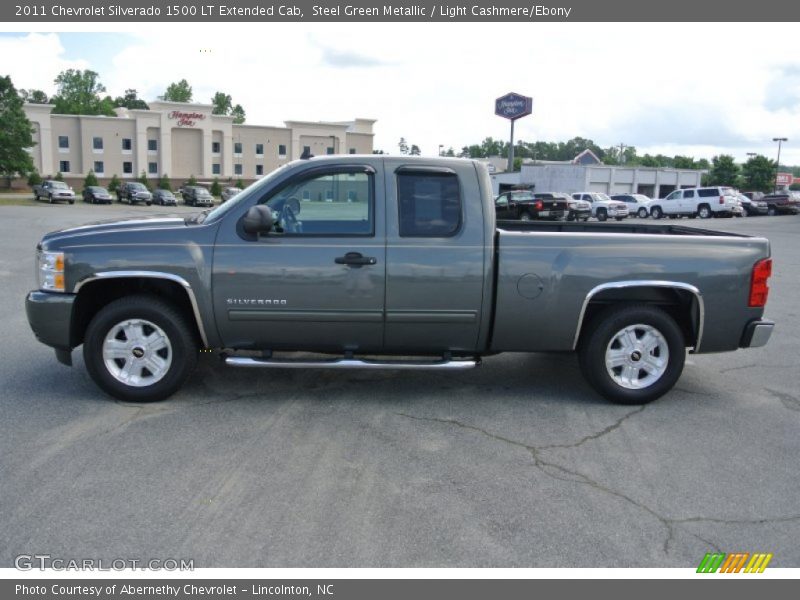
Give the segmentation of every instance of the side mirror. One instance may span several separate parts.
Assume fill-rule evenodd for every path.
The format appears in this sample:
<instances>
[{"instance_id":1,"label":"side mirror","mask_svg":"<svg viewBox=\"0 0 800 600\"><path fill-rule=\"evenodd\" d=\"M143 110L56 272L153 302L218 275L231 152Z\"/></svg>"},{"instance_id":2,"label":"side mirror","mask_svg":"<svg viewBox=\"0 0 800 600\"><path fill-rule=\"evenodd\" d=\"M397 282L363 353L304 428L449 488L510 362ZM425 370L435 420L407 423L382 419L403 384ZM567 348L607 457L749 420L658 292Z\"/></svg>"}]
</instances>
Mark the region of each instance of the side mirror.
<instances>
[{"instance_id":1,"label":"side mirror","mask_svg":"<svg viewBox=\"0 0 800 600\"><path fill-rule=\"evenodd\" d=\"M250 208L247 212L242 221L242 226L245 233L256 235L269 232L272 228L274 224L272 212L268 206L264 205L257 205Z\"/></svg>"}]
</instances>

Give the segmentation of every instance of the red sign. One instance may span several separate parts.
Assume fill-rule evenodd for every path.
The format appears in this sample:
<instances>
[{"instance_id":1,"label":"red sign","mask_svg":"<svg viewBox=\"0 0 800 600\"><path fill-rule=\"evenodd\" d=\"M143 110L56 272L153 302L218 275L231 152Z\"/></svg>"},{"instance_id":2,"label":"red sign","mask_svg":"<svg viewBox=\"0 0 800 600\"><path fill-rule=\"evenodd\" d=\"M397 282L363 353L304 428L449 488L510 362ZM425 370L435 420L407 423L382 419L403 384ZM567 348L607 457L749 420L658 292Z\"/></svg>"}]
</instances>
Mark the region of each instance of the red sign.
<instances>
[{"instance_id":1,"label":"red sign","mask_svg":"<svg viewBox=\"0 0 800 600\"><path fill-rule=\"evenodd\" d=\"M168 113L168 118L177 120L177 126L182 127L193 127L198 120L205 120L206 115L196 112L183 112L175 110Z\"/></svg>"}]
</instances>

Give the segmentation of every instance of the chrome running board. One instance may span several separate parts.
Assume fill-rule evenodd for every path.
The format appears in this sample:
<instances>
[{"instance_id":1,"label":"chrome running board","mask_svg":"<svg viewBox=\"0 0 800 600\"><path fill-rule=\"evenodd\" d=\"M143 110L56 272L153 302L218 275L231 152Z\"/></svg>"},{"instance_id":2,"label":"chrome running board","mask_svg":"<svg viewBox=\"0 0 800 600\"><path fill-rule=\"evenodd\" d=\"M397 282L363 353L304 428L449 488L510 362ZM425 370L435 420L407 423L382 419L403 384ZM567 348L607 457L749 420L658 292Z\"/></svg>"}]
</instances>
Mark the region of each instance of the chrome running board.
<instances>
[{"instance_id":1,"label":"chrome running board","mask_svg":"<svg viewBox=\"0 0 800 600\"><path fill-rule=\"evenodd\" d=\"M327 360L275 359L244 357L226 357L224 362L228 365L237 367L278 368L298 369L303 368L338 369L387 369L410 370L462 370L474 368L480 364L480 359L425 361L391 361L367 360L352 358L343 358Z\"/></svg>"}]
</instances>

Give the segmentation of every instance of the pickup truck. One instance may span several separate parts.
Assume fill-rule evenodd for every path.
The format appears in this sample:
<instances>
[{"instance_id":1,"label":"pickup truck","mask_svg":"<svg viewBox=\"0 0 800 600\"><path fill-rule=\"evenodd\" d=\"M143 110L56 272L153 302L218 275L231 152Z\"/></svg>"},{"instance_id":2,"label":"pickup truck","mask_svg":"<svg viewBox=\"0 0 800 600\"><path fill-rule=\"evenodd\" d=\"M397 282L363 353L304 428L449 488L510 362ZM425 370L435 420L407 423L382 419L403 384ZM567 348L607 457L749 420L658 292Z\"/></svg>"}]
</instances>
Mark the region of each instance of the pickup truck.
<instances>
[{"instance_id":1,"label":"pickup truck","mask_svg":"<svg viewBox=\"0 0 800 600\"><path fill-rule=\"evenodd\" d=\"M568 204L565 199L549 194L544 198L526 190L507 192L500 194L495 200L496 217L501 220L517 220L526 221L546 219L551 220L563 219L568 214Z\"/></svg>"},{"instance_id":2,"label":"pickup truck","mask_svg":"<svg viewBox=\"0 0 800 600\"><path fill-rule=\"evenodd\" d=\"M64 182L56 180L46 180L41 183L33 186L33 191L35 200L47 199L50 204L60 201L66 201L70 204L74 204L76 197L74 191Z\"/></svg>"},{"instance_id":3,"label":"pickup truck","mask_svg":"<svg viewBox=\"0 0 800 600\"><path fill-rule=\"evenodd\" d=\"M127 201L130 205L141 202L148 206L152 205L152 195L147 186L140 182L132 181L134 182L123 182L116 188L117 202Z\"/></svg>"},{"instance_id":4,"label":"pickup truck","mask_svg":"<svg viewBox=\"0 0 800 600\"><path fill-rule=\"evenodd\" d=\"M663 224L590 223L497 221L489 173L481 163L467 159L346 155L301 159L281 167L218 207L185 217L159 216L94 224L48 233L37 246L38 287L26 296L27 318L38 340L56 349L57 360L71 365L72 350L82 344L85 367L98 386L115 397L131 401L154 401L173 395L192 374L200 350L219 351L227 366L256 368L470 369L483 357L503 352L578 352L580 368L593 388L611 401L627 404L648 403L671 389L682 372L687 348L696 353L728 351L767 344L775 323L763 318L772 263L767 239Z\"/></svg>"}]
</instances>

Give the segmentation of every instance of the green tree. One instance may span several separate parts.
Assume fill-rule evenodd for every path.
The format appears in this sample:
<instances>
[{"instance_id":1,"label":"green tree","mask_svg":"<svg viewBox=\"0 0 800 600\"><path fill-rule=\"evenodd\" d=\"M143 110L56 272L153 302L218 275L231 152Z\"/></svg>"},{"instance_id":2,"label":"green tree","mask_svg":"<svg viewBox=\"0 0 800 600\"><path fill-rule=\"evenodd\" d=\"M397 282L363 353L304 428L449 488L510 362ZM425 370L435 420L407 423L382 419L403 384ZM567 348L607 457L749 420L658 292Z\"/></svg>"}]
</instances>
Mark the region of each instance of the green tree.
<instances>
[{"instance_id":1,"label":"green tree","mask_svg":"<svg viewBox=\"0 0 800 600\"><path fill-rule=\"evenodd\" d=\"M199 183L198 182L195 176L192 173L189 178L187 184L189 186L195 186Z\"/></svg>"},{"instance_id":2,"label":"green tree","mask_svg":"<svg viewBox=\"0 0 800 600\"><path fill-rule=\"evenodd\" d=\"M24 102L35 104L48 104L48 98L46 94L42 90L34 89L28 90L22 89L18 91Z\"/></svg>"},{"instance_id":3,"label":"green tree","mask_svg":"<svg viewBox=\"0 0 800 600\"><path fill-rule=\"evenodd\" d=\"M232 109L232 97L228 94L217 91L212 98L212 114L219 115L229 115Z\"/></svg>"},{"instance_id":4,"label":"green tree","mask_svg":"<svg viewBox=\"0 0 800 600\"><path fill-rule=\"evenodd\" d=\"M455 157L454 149L451 147L450 146L447 150L446 152L445 150L444 156L449 157Z\"/></svg>"},{"instance_id":5,"label":"green tree","mask_svg":"<svg viewBox=\"0 0 800 600\"><path fill-rule=\"evenodd\" d=\"M150 191L151 187L148 180L147 174L143 169L140 175L137 179L137 180L141 183Z\"/></svg>"},{"instance_id":6,"label":"green tree","mask_svg":"<svg viewBox=\"0 0 800 600\"><path fill-rule=\"evenodd\" d=\"M793 183L789 186L789 190L794 191L800 191L800 183Z\"/></svg>"},{"instance_id":7,"label":"green tree","mask_svg":"<svg viewBox=\"0 0 800 600\"><path fill-rule=\"evenodd\" d=\"M33 186L38 185L42 183L42 177L35 168L29 173L27 181L27 185L32 188Z\"/></svg>"},{"instance_id":8,"label":"green tree","mask_svg":"<svg viewBox=\"0 0 800 600\"><path fill-rule=\"evenodd\" d=\"M84 180L83 185L84 189L91 186L98 186L99 184L98 180L93 170L90 170Z\"/></svg>"},{"instance_id":9,"label":"green tree","mask_svg":"<svg viewBox=\"0 0 800 600\"><path fill-rule=\"evenodd\" d=\"M213 196L218 197L222 194L222 188L218 177L215 177L210 188L210 192Z\"/></svg>"},{"instance_id":10,"label":"green tree","mask_svg":"<svg viewBox=\"0 0 800 600\"><path fill-rule=\"evenodd\" d=\"M12 179L18 175L25 175L34 170L33 161L28 149L35 145L32 135L33 129L23 110L23 101L8 76L0 77L0 134L0 176L4 177L9 188Z\"/></svg>"},{"instance_id":11,"label":"green tree","mask_svg":"<svg viewBox=\"0 0 800 600\"><path fill-rule=\"evenodd\" d=\"M166 173L163 173L159 181L158 187L163 190L172 191L170 179Z\"/></svg>"},{"instance_id":12,"label":"green tree","mask_svg":"<svg viewBox=\"0 0 800 600\"><path fill-rule=\"evenodd\" d=\"M59 170L53 178L54 180L63 182L64 178L63 179L63 175Z\"/></svg>"},{"instance_id":13,"label":"green tree","mask_svg":"<svg viewBox=\"0 0 800 600\"><path fill-rule=\"evenodd\" d=\"M240 104L236 104L231 110L231 116L233 116L233 124L242 124L246 121L246 116L244 108Z\"/></svg>"},{"instance_id":14,"label":"green tree","mask_svg":"<svg viewBox=\"0 0 800 600\"><path fill-rule=\"evenodd\" d=\"M57 93L51 100L55 107L53 112L57 114L73 114L114 116L113 103L109 97L102 98L99 96L107 90L99 81L99 74L91 70L82 70L69 69L60 73L54 81L58 89Z\"/></svg>"},{"instance_id":15,"label":"green tree","mask_svg":"<svg viewBox=\"0 0 800 600\"><path fill-rule=\"evenodd\" d=\"M420 149L416 144L412 144L409 150L409 155L415 156L419 156L421 154L421 150Z\"/></svg>"},{"instance_id":16,"label":"green tree","mask_svg":"<svg viewBox=\"0 0 800 600\"><path fill-rule=\"evenodd\" d=\"M776 162L762 155L756 155L748 160L742 167L742 177L745 188L749 191L757 191L768 192L773 190L775 181L775 175L777 167Z\"/></svg>"},{"instance_id":17,"label":"green tree","mask_svg":"<svg viewBox=\"0 0 800 600\"><path fill-rule=\"evenodd\" d=\"M712 157L712 164L708 178L710 185L720 185L735 186L739 175L740 167L736 164L733 156L723 154Z\"/></svg>"},{"instance_id":18,"label":"green tree","mask_svg":"<svg viewBox=\"0 0 800 600\"><path fill-rule=\"evenodd\" d=\"M107 188L110 193L115 193L121 182L117 175L113 174L111 179L108 184Z\"/></svg>"},{"instance_id":19,"label":"green tree","mask_svg":"<svg viewBox=\"0 0 800 600\"><path fill-rule=\"evenodd\" d=\"M145 101L139 98L136 89L126 89L124 95L120 96L113 100L113 107L124 107L130 109L136 109L149 110L149 107Z\"/></svg>"},{"instance_id":20,"label":"green tree","mask_svg":"<svg viewBox=\"0 0 800 600\"><path fill-rule=\"evenodd\" d=\"M237 178L237 180L235 182L235 187L239 188L240 189L244 189L245 187L244 183L242 179L243 178Z\"/></svg>"},{"instance_id":21,"label":"green tree","mask_svg":"<svg viewBox=\"0 0 800 600\"><path fill-rule=\"evenodd\" d=\"M160 98L165 101L180 102L192 102L192 88L189 84L186 79L182 79L178 82L171 83L167 88L165 92Z\"/></svg>"},{"instance_id":22,"label":"green tree","mask_svg":"<svg viewBox=\"0 0 800 600\"><path fill-rule=\"evenodd\" d=\"M371 153L377 155L381 155L385 154L383 150L378 149L374 149Z\"/></svg>"},{"instance_id":23,"label":"green tree","mask_svg":"<svg viewBox=\"0 0 800 600\"><path fill-rule=\"evenodd\" d=\"M404 155L408 154L409 148L409 147L404 137L401 137L398 146L400 153Z\"/></svg>"}]
</instances>

